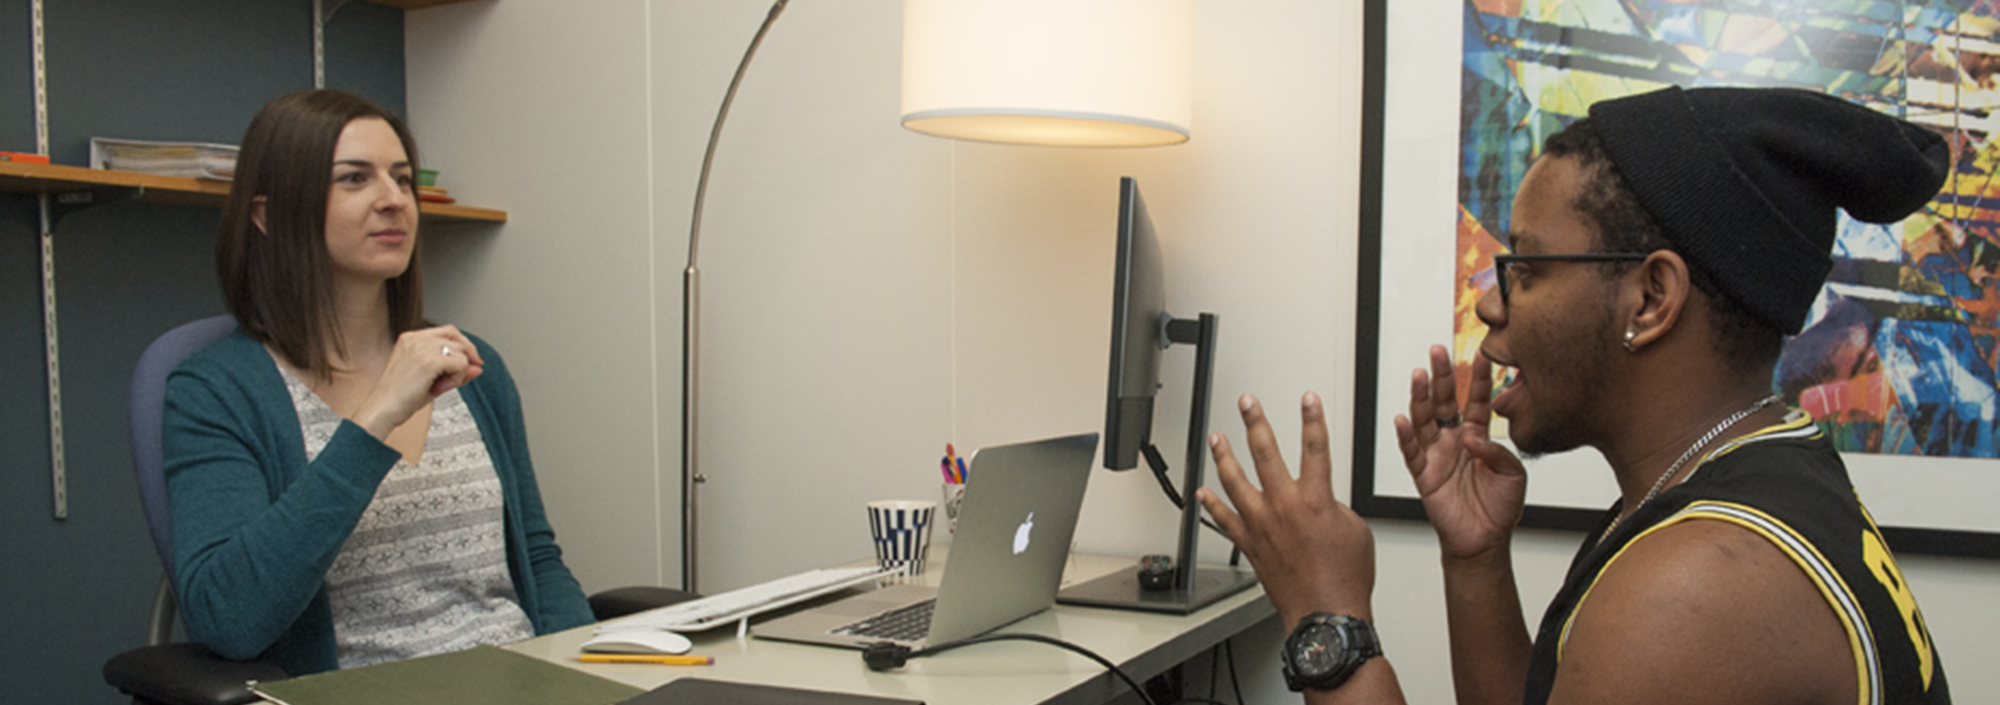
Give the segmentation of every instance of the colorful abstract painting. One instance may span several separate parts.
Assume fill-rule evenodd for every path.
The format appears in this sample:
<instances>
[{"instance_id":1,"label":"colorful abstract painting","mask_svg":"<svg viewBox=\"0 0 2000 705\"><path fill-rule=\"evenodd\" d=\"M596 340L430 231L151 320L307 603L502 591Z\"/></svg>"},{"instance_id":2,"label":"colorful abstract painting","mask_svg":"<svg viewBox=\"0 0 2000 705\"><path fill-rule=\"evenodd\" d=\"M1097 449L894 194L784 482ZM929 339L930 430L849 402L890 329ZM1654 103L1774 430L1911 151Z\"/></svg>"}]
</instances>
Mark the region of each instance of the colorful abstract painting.
<instances>
[{"instance_id":1,"label":"colorful abstract painting","mask_svg":"<svg viewBox=\"0 0 2000 705\"><path fill-rule=\"evenodd\" d=\"M1789 341L1773 380L1773 389L1820 420L1844 452L1971 457L2000 457L2000 397L1994 372L2000 362L2000 168L2000 0L1970 2L1562 0L1466 0L1462 83L1455 353L1465 366L1485 331L1471 310L1479 295L1491 286L1491 255L1505 251L1509 203L1542 139L1585 114L1587 106L1600 99L1648 91L1669 84L1797 87L1827 92L1933 128L1953 144L1955 174L1931 206L1898 224L1872 225L1842 217L1830 278L1803 332Z\"/></svg>"}]
</instances>

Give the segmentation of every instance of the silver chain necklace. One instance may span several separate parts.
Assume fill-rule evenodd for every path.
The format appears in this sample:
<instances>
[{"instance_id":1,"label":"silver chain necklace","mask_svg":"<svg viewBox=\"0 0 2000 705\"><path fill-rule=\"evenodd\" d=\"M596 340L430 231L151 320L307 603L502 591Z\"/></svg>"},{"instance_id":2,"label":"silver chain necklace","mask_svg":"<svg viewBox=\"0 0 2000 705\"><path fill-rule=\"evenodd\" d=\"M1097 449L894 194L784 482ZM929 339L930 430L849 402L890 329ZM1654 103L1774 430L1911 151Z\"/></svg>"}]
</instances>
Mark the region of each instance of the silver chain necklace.
<instances>
[{"instance_id":1,"label":"silver chain necklace","mask_svg":"<svg viewBox=\"0 0 2000 705\"><path fill-rule=\"evenodd\" d=\"M1659 494L1671 478L1701 449L1726 430L1741 420L1765 407L1780 401L1781 396L1773 394L1758 401L1752 405L1733 414L1718 424L1688 447L1660 478L1653 485L1641 501L1631 509L1634 514ZM1615 530L1625 514L1621 513L1612 522L1602 536L1607 537Z\"/></svg>"}]
</instances>

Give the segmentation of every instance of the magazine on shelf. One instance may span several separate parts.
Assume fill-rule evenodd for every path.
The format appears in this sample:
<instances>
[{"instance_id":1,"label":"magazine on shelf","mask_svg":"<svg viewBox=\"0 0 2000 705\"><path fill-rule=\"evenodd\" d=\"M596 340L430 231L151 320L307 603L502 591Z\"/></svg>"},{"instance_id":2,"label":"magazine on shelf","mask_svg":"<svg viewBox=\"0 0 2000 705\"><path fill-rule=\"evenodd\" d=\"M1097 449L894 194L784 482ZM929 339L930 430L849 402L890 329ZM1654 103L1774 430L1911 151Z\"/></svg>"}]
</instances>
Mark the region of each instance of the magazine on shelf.
<instances>
[{"instance_id":1,"label":"magazine on shelf","mask_svg":"<svg viewBox=\"0 0 2000 705\"><path fill-rule=\"evenodd\" d=\"M210 143L135 140L100 137L90 139L90 168L202 179L229 180L233 178L238 146Z\"/></svg>"}]
</instances>

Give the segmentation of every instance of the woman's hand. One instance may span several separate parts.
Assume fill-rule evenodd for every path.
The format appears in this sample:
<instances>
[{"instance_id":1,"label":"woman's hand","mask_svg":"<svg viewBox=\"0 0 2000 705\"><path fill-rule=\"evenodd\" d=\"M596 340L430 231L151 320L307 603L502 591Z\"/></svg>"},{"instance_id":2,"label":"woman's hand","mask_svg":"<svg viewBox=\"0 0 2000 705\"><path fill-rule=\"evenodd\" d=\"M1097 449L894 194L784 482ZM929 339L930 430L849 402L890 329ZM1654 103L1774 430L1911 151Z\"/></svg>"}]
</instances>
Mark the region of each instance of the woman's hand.
<instances>
[{"instance_id":1,"label":"woman's hand","mask_svg":"<svg viewBox=\"0 0 2000 705\"><path fill-rule=\"evenodd\" d=\"M1276 439L1256 398L1246 395L1238 401L1261 490L1249 482L1222 433L1211 433L1209 439L1219 481L1235 506L1234 512L1206 487L1196 494L1220 527L1246 555L1288 630L1306 615L1320 611L1372 619L1371 599L1375 568L1372 530L1352 509L1337 500L1333 494L1327 430L1320 398L1309 392L1302 398L1301 465L1298 479L1294 479L1279 452Z\"/></svg>"},{"instance_id":2,"label":"woman's hand","mask_svg":"<svg viewBox=\"0 0 2000 705\"><path fill-rule=\"evenodd\" d=\"M483 361L472 342L453 326L445 325L432 328L408 331L399 336L380 377L360 406L352 420L377 438L386 440L391 432L437 396L470 382L482 373Z\"/></svg>"},{"instance_id":3,"label":"woman's hand","mask_svg":"<svg viewBox=\"0 0 2000 705\"><path fill-rule=\"evenodd\" d=\"M1491 363L1481 354L1474 356L1469 389L1462 416L1457 403L1452 362L1443 346L1433 346L1430 352L1431 375L1420 369L1413 372L1409 415L1397 415L1393 421L1400 448L1446 559L1462 559L1485 555L1506 545L1523 512L1527 478L1521 462L1513 453L1489 440L1492 387Z\"/></svg>"}]
</instances>

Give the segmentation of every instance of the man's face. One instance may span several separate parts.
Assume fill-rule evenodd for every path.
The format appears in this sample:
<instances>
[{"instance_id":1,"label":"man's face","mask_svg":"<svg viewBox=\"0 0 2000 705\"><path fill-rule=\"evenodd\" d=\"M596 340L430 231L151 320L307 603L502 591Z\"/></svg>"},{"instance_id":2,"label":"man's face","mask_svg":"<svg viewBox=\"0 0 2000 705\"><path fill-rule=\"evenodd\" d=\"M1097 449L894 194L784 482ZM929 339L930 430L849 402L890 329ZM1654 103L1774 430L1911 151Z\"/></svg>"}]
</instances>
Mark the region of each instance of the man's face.
<instances>
[{"instance_id":1,"label":"man's face","mask_svg":"<svg viewBox=\"0 0 2000 705\"><path fill-rule=\"evenodd\" d=\"M1597 438L1600 400L1613 382L1609 369L1623 332L1613 319L1617 279L1604 277L1600 264L1576 262L1521 262L1508 270L1510 293L1504 305L1498 291L1490 291L1478 302L1477 313L1490 329L1480 348L1493 363L1515 368L1515 380L1494 399L1493 411L1507 418L1510 438L1522 453L1530 456L1574 449ZM1542 158L1530 168L1513 203L1510 238L1515 255L1564 255L1594 252L1597 239L1589 223L1572 205L1587 176L1570 157Z\"/></svg>"}]
</instances>

